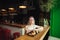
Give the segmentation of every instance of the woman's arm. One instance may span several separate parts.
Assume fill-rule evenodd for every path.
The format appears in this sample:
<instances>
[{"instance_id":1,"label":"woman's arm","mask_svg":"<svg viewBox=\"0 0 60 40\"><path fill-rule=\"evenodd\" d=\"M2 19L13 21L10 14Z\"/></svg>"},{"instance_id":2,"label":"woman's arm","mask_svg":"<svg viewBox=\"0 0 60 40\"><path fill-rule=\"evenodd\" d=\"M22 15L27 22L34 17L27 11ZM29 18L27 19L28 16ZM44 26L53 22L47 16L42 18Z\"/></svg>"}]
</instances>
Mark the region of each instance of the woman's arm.
<instances>
[{"instance_id":1,"label":"woman's arm","mask_svg":"<svg viewBox=\"0 0 60 40\"><path fill-rule=\"evenodd\" d=\"M40 26L39 28L39 32L43 31L44 27Z\"/></svg>"},{"instance_id":2,"label":"woman's arm","mask_svg":"<svg viewBox=\"0 0 60 40\"><path fill-rule=\"evenodd\" d=\"M42 26L37 26L35 30L39 32L43 31L44 27Z\"/></svg>"}]
</instances>

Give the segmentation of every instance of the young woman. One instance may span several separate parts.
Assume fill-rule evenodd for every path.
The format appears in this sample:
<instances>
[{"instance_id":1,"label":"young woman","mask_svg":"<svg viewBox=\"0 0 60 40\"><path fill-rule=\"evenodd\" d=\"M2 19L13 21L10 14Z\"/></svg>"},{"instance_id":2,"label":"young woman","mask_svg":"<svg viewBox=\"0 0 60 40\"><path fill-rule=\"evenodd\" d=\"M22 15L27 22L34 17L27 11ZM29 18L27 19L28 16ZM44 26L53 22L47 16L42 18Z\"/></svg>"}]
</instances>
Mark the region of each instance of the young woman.
<instances>
[{"instance_id":1,"label":"young woman","mask_svg":"<svg viewBox=\"0 0 60 40\"><path fill-rule=\"evenodd\" d=\"M35 20L33 16L31 16L30 18L29 16L28 25L27 23L25 30L26 28L26 33L30 33L29 32L38 30L40 33L43 29L43 27L41 26L35 25Z\"/></svg>"}]
</instances>

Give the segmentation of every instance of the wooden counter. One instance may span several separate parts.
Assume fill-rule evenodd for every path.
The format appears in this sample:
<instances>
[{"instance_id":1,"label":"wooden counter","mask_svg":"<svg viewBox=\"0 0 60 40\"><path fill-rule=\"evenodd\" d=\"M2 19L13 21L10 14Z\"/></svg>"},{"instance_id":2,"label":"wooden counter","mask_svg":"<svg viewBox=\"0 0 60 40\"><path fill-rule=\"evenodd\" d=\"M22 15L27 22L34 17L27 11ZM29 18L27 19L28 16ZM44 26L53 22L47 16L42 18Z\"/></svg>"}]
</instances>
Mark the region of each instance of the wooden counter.
<instances>
[{"instance_id":1,"label":"wooden counter","mask_svg":"<svg viewBox=\"0 0 60 40\"><path fill-rule=\"evenodd\" d=\"M21 24L15 23L10 23L6 22L8 23L2 23L2 24L14 27L23 28L27 25L23 24Z\"/></svg>"},{"instance_id":2,"label":"wooden counter","mask_svg":"<svg viewBox=\"0 0 60 40\"><path fill-rule=\"evenodd\" d=\"M43 31L39 33L35 36L33 37L27 35L19 36L21 37L14 39L17 40L43 40L48 31L49 31L50 27L45 27Z\"/></svg>"}]
</instances>

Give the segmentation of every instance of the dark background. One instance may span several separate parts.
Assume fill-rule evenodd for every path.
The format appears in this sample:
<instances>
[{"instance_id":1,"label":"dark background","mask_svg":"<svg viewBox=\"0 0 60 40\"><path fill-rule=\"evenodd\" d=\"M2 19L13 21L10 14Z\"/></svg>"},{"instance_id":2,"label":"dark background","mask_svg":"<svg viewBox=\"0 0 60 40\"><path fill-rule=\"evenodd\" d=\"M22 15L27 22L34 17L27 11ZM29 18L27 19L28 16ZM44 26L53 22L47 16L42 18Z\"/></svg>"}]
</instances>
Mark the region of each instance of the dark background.
<instances>
[{"instance_id":1,"label":"dark background","mask_svg":"<svg viewBox=\"0 0 60 40\"><path fill-rule=\"evenodd\" d=\"M10 18L11 16L8 15L8 16L4 16L0 18L3 18L4 20L7 19L7 20L12 20L17 23L16 23L27 24L27 20L28 20L29 16L33 16L35 18L36 22L37 25L39 25L39 20L40 20L40 18L48 18L49 19L50 16L49 13L46 13L41 11L40 6L39 6L39 0L30 0L28 1L28 0L26 0L28 3L27 3L28 8L27 9L20 9L18 8L19 5L22 5L25 0L0 0L0 9L6 9L8 11L8 8L11 7L15 8L17 11L16 13L17 13L17 15L13 15L13 19L12 18ZM45 3L47 2L47 0L44 0ZM27 11L23 11L23 10L27 10ZM31 6L31 9L30 6ZM8 12L9 15L9 12ZM31 3L31 2L33 2ZM34 3L32 4L32 3Z\"/></svg>"}]
</instances>

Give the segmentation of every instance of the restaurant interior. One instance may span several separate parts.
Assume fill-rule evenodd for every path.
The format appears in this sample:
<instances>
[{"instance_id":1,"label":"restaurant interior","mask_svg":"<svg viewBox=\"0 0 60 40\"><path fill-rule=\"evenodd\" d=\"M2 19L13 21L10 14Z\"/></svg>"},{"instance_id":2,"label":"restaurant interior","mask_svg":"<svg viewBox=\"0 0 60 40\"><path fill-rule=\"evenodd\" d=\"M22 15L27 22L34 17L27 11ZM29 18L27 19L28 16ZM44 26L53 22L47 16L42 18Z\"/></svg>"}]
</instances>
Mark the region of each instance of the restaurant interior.
<instances>
[{"instance_id":1,"label":"restaurant interior","mask_svg":"<svg viewBox=\"0 0 60 40\"><path fill-rule=\"evenodd\" d=\"M0 40L60 40L60 1L58 0L0 0ZM26 30L25 29L27 24L29 20L29 16L30 18L32 16L35 21L35 25L42 26L43 28L42 32L41 30L39 31L37 31L37 27L35 31L33 30L32 32L26 33Z\"/></svg>"}]
</instances>

